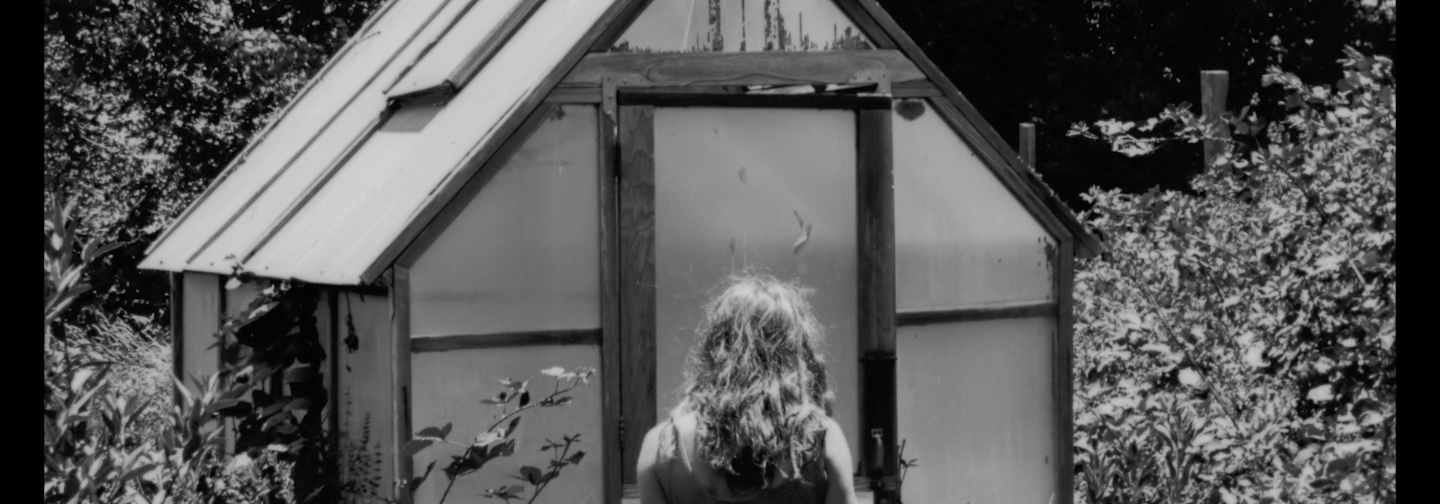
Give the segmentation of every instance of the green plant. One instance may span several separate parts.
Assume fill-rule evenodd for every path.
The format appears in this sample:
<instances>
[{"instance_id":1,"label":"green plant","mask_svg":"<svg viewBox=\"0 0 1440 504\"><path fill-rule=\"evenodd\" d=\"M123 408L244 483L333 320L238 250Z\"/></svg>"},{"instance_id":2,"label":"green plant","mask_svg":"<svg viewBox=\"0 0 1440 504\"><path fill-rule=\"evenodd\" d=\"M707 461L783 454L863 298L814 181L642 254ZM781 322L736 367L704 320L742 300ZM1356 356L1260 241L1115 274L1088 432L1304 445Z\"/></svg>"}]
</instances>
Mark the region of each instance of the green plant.
<instances>
[{"instance_id":1,"label":"green plant","mask_svg":"<svg viewBox=\"0 0 1440 504\"><path fill-rule=\"evenodd\" d=\"M1222 142L1226 153L1191 182L1192 192L1160 191L1138 194L1093 190L1086 196L1095 206L1084 218L1107 243L1102 257L1083 262L1076 278L1075 439L1078 493L1088 502L1394 502L1396 458L1395 215L1395 82L1389 58L1364 56L1352 49L1341 61L1345 75L1334 85L1307 85L1294 75L1273 68L1262 83L1283 87L1290 116L1283 122L1267 123L1244 110L1211 122L1178 105L1140 124L1110 120L1075 127L1074 134L1105 140L1116 152L1143 156L1171 143Z\"/></svg>"},{"instance_id":2,"label":"green plant","mask_svg":"<svg viewBox=\"0 0 1440 504\"><path fill-rule=\"evenodd\" d=\"M493 423L469 442L462 443L449 440L452 424L422 429L402 448L401 457L409 457L436 445L462 448L460 455L451 455L451 461L441 469L449 481L439 501L445 501L458 478L477 472L490 462L501 457L508 457L514 454L516 441L514 435L521 419L520 413L533 408L563 406L573 401L573 396L567 395L580 384L587 385L595 370L591 368L581 368L571 371L556 366L540 371L556 380L552 393L533 401L528 387L529 381L499 380L507 388L492 398L483 399L482 403L494 405L499 410ZM552 457L546 469L525 465L520 468L514 478L524 483L503 486L487 490L483 495L488 498L502 499L507 502L521 498L527 484L534 488L526 503L533 503L547 486L557 478L564 467L579 463L585 455L584 451L570 452L572 445L580 440L580 434L562 436L563 443L547 439L541 451L550 453ZM431 474L436 464L433 460L422 474L407 481L403 489L406 496L414 492Z\"/></svg>"}]
</instances>

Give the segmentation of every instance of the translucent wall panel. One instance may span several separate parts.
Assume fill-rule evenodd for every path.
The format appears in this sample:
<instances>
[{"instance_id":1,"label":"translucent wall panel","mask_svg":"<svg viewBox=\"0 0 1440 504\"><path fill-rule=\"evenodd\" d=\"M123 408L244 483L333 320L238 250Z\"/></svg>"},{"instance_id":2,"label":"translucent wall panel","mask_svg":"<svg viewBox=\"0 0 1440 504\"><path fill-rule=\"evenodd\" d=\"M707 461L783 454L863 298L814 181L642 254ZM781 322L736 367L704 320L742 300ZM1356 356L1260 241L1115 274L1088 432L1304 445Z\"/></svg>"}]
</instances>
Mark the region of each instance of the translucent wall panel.
<instances>
[{"instance_id":1,"label":"translucent wall panel","mask_svg":"<svg viewBox=\"0 0 1440 504\"><path fill-rule=\"evenodd\" d=\"M844 12L828 0L654 0L635 20L612 49L620 52L786 51L814 51L872 49L872 45Z\"/></svg>"},{"instance_id":2,"label":"translucent wall panel","mask_svg":"<svg viewBox=\"0 0 1440 504\"><path fill-rule=\"evenodd\" d=\"M1054 490L1054 419L1052 387L1052 347L1054 323L1051 317L900 327L897 335L898 435L906 441L905 458L919 458L921 467L908 472L903 490L906 502L987 502L1048 503Z\"/></svg>"},{"instance_id":3,"label":"translucent wall panel","mask_svg":"<svg viewBox=\"0 0 1440 504\"><path fill-rule=\"evenodd\" d=\"M538 372L554 365L572 369L583 366L599 369L600 347L592 345L566 345L464 350L412 354L413 384L414 391L412 423L416 430L431 426L453 425L450 438L458 442L468 441L497 421L499 408L479 402L507 389L496 381L502 378L531 381L529 387L533 400L554 390L555 380ZM537 502L598 503L603 502L602 425L602 385L597 374L591 378L589 386L581 385L571 392L574 402L562 406L533 408L521 414L514 455L493 461L476 473L457 479L447 502L478 502L487 500L478 497L484 490L518 483L512 477L523 464L547 470L553 452L541 450L547 438L560 442L562 436L580 434L580 441L571 448L571 455L578 450L587 452L578 465L565 467L558 479L544 490ZM440 469L464 449L456 447L434 447L416 456L413 461L418 476L432 460L439 460L433 474L417 492L415 503L436 503L448 483ZM525 498L530 497L532 487L526 489Z\"/></svg>"},{"instance_id":4,"label":"translucent wall panel","mask_svg":"<svg viewBox=\"0 0 1440 504\"><path fill-rule=\"evenodd\" d=\"M505 166L489 180L458 217L411 268L413 337L531 330L593 328L599 325L597 116L592 106L564 106L535 132Z\"/></svg>"},{"instance_id":5,"label":"translucent wall panel","mask_svg":"<svg viewBox=\"0 0 1440 504\"><path fill-rule=\"evenodd\" d=\"M340 292L337 304L340 348L334 355L340 360L339 383L339 403L343 474L347 481L368 481L378 484L377 495L391 496L395 449L392 437L393 414L392 373L391 303L387 297L363 295L351 292ZM353 333L346 323L353 325Z\"/></svg>"},{"instance_id":6,"label":"translucent wall panel","mask_svg":"<svg viewBox=\"0 0 1440 504\"><path fill-rule=\"evenodd\" d=\"M655 111L657 366L657 412L663 419L678 402L685 358L696 340L695 328L702 318L702 304L715 293L712 289L724 276L751 268L816 289L812 302L819 320L828 330L828 366L836 393L835 416L859 454L856 316L857 261L855 191L855 113L832 110L715 108L660 108Z\"/></svg>"},{"instance_id":7,"label":"translucent wall panel","mask_svg":"<svg viewBox=\"0 0 1440 504\"><path fill-rule=\"evenodd\" d=\"M181 370L183 374L183 382L187 385L192 385L192 377L197 377L202 380L218 371L219 356L216 335L220 327L220 276L202 273L183 273L183 306L182 329L183 333Z\"/></svg>"},{"instance_id":8,"label":"translucent wall panel","mask_svg":"<svg viewBox=\"0 0 1440 504\"><path fill-rule=\"evenodd\" d=\"M897 108L893 119L897 301L898 310L942 309L976 305L1053 300L1053 271L1054 240L938 114L918 99Z\"/></svg>"}]
</instances>

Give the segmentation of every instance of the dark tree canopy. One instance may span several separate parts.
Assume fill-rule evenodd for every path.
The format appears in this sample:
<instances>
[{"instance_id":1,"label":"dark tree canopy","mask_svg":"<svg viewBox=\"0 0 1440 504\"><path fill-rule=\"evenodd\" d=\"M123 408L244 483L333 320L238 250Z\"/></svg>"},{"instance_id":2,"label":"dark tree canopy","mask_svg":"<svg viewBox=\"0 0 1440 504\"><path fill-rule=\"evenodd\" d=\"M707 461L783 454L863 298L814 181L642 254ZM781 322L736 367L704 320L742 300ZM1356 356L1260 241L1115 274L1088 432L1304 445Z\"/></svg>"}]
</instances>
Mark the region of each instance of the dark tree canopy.
<instances>
[{"instance_id":1,"label":"dark tree canopy","mask_svg":"<svg viewBox=\"0 0 1440 504\"><path fill-rule=\"evenodd\" d=\"M378 2L240 0L166 1L162 0L76 1L45 1L45 180L47 200L57 193L78 198L77 216L85 233L129 244L97 264L90 275L95 288L86 304L148 317L161 314L167 281L163 275L135 270L145 248L211 181L365 19Z\"/></svg>"},{"instance_id":2,"label":"dark tree canopy","mask_svg":"<svg viewBox=\"0 0 1440 504\"><path fill-rule=\"evenodd\" d=\"M1308 82L1333 82L1341 77L1336 60L1347 43L1366 53L1395 56L1394 6L1366 6L1352 0L1080 0L1060 2L1046 0L986 1L977 0L927 1L878 0L1011 145L1016 145L1018 122L1037 122L1039 170L1047 183L1075 209L1086 205L1078 196L1092 185L1138 192L1154 187L1183 190L1201 166L1201 149L1173 148L1143 158L1121 159L1104 145L1064 136L1071 124L1101 119L1146 117L1169 104L1199 102L1199 75L1202 70L1230 71L1229 108L1239 110L1258 92L1262 98L1252 111L1271 120L1284 116L1279 89L1260 89L1256 84L1269 66L1280 65Z\"/></svg>"}]
</instances>

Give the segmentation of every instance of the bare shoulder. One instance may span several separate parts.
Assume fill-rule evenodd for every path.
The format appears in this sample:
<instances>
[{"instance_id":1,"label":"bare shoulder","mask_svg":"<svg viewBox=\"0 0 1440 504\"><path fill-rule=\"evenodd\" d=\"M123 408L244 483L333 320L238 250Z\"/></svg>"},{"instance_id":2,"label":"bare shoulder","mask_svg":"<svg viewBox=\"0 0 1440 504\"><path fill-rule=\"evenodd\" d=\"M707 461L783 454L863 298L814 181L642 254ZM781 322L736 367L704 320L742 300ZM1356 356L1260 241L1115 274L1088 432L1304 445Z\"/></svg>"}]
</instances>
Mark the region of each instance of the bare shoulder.
<instances>
[{"instance_id":1,"label":"bare shoulder","mask_svg":"<svg viewBox=\"0 0 1440 504\"><path fill-rule=\"evenodd\" d=\"M852 478L849 477L854 469L852 455L845 435L839 424L832 419L827 417L821 422L825 430L825 451L824 456L827 472L840 477L830 477L827 504L854 504L856 500Z\"/></svg>"}]
</instances>

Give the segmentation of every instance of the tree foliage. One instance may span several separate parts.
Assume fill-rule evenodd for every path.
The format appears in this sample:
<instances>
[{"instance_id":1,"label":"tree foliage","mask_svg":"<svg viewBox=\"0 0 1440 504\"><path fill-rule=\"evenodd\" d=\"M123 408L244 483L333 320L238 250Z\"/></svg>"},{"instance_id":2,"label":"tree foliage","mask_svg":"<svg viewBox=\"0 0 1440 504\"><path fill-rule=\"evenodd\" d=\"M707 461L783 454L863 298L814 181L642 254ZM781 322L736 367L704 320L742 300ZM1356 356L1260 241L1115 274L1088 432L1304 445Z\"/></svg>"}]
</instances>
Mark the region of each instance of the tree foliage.
<instances>
[{"instance_id":1,"label":"tree foliage","mask_svg":"<svg viewBox=\"0 0 1440 504\"><path fill-rule=\"evenodd\" d=\"M54 192L78 196L77 219L87 224L82 234L127 243L123 248L94 265L94 295L80 304L103 303L107 309L152 318L161 312L166 286L162 275L140 273L135 267L147 246L219 172L366 18L378 1L338 2L333 1L215 0L181 2L158 0L46 0L45 5L45 131L44 148L46 199Z\"/></svg>"},{"instance_id":2,"label":"tree foliage","mask_svg":"<svg viewBox=\"0 0 1440 504\"><path fill-rule=\"evenodd\" d=\"M1172 148L1146 157L1115 159L1103 145L1065 137L1070 123L1113 117L1142 117L1197 94L1200 70L1227 69L1233 82L1257 82L1271 65L1282 65L1306 80L1325 78L1333 71L1332 57L1350 43L1362 50L1394 56L1394 1L1320 0L1071 0L1067 1L1029 0L998 2L979 0L923 1L879 0L884 7L1011 145L1016 145L1017 123L1033 120L1038 130L1038 172L1074 208L1089 205L1079 195L1094 185L1134 192L1156 186L1185 191L1202 162L1197 151ZM1272 121L1285 117L1285 108L1271 105L1284 93L1262 89L1254 112ZM1252 100L1248 94L1232 93L1230 102L1237 108Z\"/></svg>"},{"instance_id":3,"label":"tree foliage","mask_svg":"<svg viewBox=\"0 0 1440 504\"><path fill-rule=\"evenodd\" d=\"M1196 116L1183 104L1139 124L1112 120L1074 127L1075 135L1103 139L1115 152L1146 156L1168 143L1224 142L1227 153L1192 180L1189 192L1155 190L1138 194L1093 189L1084 196L1094 205L1084 216L1106 243L1104 256L1084 262L1076 278L1075 383L1077 494L1092 502L1394 502L1396 489L1395 180L1395 83L1391 60L1346 49L1343 75L1334 85L1309 85L1297 76L1272 67L1262 82L1283 91L1284 120L1270 123L1246 109L1215 122Z\"/></svg>"}]
</instances>

